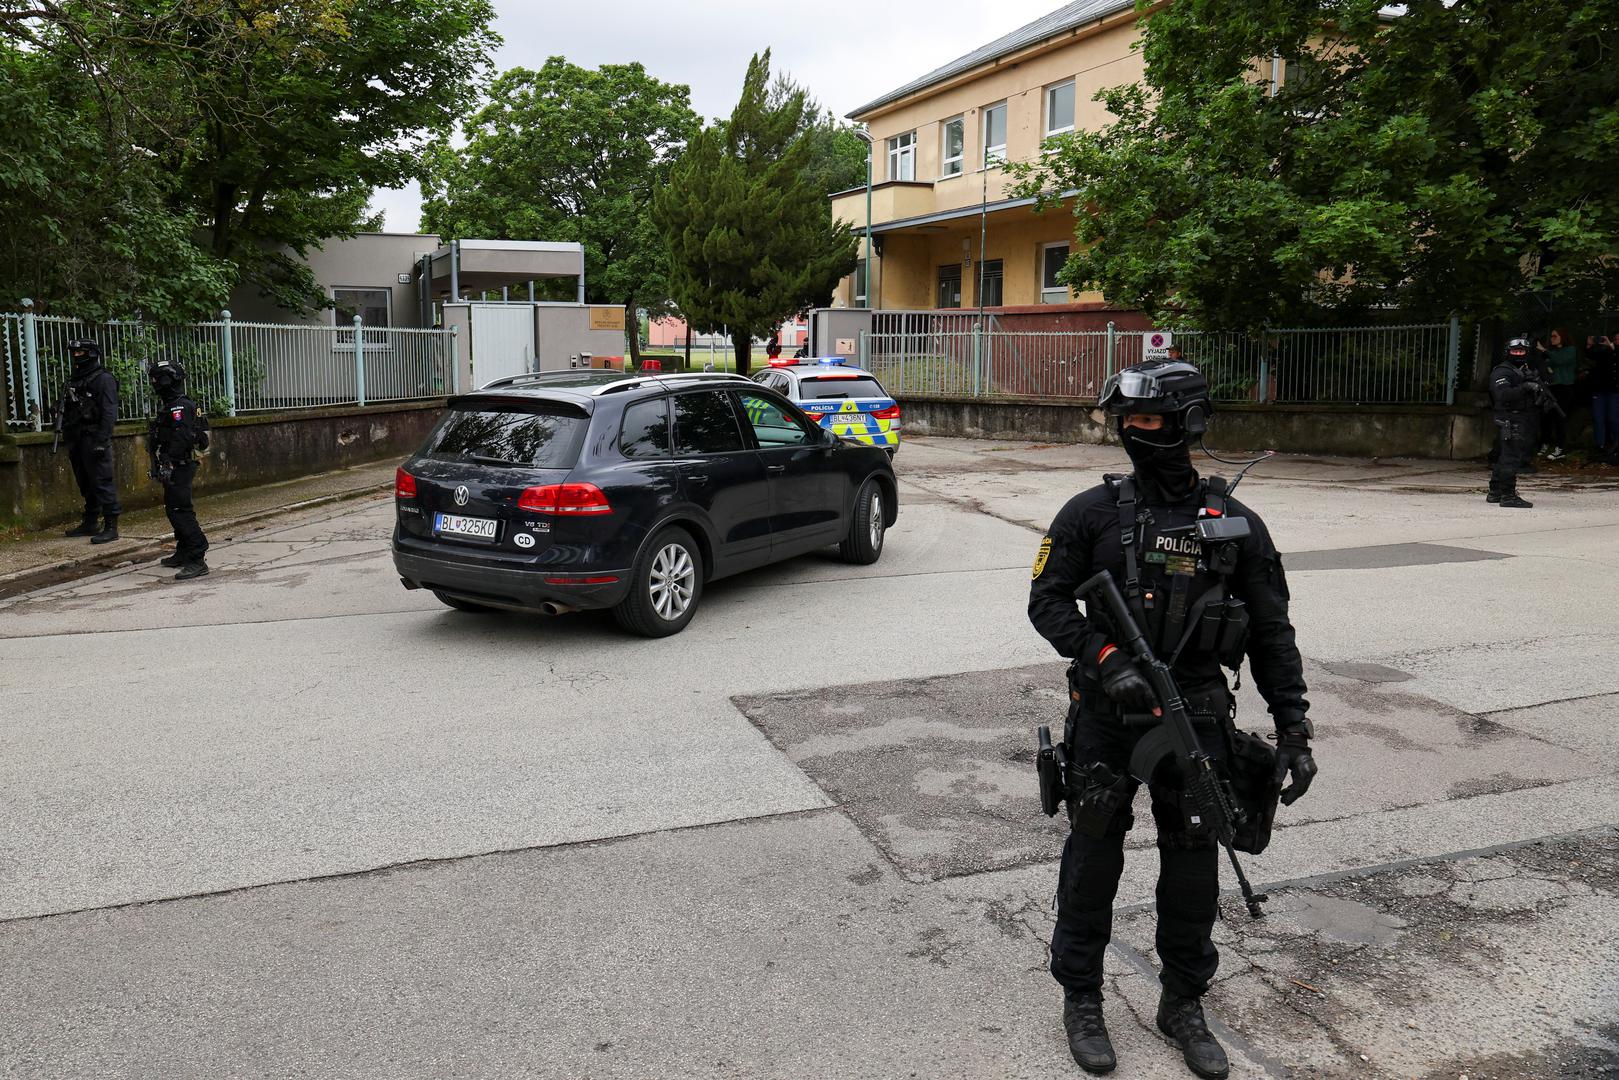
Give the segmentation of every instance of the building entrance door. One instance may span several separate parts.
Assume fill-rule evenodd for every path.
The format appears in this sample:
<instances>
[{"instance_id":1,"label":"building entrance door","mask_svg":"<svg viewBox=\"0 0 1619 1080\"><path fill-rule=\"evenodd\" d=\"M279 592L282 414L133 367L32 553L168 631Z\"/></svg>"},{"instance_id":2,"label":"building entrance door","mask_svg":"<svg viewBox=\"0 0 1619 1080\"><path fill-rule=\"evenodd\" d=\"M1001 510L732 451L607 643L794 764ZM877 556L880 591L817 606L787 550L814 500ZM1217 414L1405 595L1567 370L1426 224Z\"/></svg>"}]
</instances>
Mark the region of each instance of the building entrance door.
<instances>
[{"instance_id":1,"label":"building entrance door","mask_svg":"<svg viewBox=\"0 0 1619 1080\"><path fill-rule=\"evenodd\" d=\"M527 304L471 303L470 308L472 385L479 387L497 379L535 371L534 308Z\"/></svg>"}]
</instances>

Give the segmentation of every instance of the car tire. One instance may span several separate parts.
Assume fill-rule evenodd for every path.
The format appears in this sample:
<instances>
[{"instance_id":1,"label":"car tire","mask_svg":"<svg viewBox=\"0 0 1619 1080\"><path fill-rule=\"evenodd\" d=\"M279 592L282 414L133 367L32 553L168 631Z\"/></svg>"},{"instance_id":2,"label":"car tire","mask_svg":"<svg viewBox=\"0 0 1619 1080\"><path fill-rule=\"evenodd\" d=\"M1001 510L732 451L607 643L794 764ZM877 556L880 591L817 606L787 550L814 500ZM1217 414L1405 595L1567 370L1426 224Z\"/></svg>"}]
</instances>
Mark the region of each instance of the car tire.
<instances>
[{"instance_id":1,"label":"car tire","mask_svg":"<svg viewBox=\"0 0 1619 1080\"><path fill-rule=\"evenodd\" d=\"M884 545L885 529L885 495L882 487L876 481L869 479L861 485L855 498L849 534L839 545L839 554L844 561L861 565L873 564L879 560Z\"/></svg>"},{"instance_id":2,"label":"car tire","mask_svg":"<svg viewBox=\"0 0 1619 1080\"><path fill-rule=\"evenodd\" d=\"M458 598L436 590L432 593L439 601L449 607L460 611L472 613L492 613L498 609Z\"/></svg>"},{"instance_id":3,"label":"car tire","mask_svg":"<svg viewBox=\"0 0 1619 1080\"><path fill-rule=\"evenodd\" d=\"M615 618L621 627L641 636L655 638L672 635L684 629L696 613L703 587L703 568L701 552L690 534L684 529L672 527L660 531L642 551L632 572L631 589L626 599L612 609Z\"/></svg>"}]
</instances>

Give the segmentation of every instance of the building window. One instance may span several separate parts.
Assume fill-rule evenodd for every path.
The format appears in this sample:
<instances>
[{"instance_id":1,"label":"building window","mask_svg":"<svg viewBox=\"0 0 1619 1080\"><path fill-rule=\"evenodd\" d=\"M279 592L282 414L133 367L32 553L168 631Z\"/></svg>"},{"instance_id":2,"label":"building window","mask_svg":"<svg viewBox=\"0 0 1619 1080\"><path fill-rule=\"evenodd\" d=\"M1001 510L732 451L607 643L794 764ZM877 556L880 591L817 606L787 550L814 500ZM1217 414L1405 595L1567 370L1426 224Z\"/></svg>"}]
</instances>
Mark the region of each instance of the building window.
<instances>
[{"instance_id":1,"label":"building window","mask_svg":"<svg viewBox=\"0 0 1619 1080\"><path fill-rule=\"evenodd\" d=\"M980 307L998 307L1003 305L1003 267L1002 260L983 260L980 266L981 281Z\"/></svg>"},{"instance_id":2,"label":"building window","mask_svg":"<svg viewBox=\"0 0 1619 1080\"><path fill-rule=\"evenodd\" d=\"M390 311L391 289L333 289L335 323L341 327L351 326L356 315L361 317L363 327L390 327Z\"/></svg>"},{"instance_id":3,"label":"building window","mask_svg":"<svg viewBox=\"0 0 1619 1080\"><path fill-rule=\"evenodd\" d=\"M959 116L944 122L942 126L941 177L950 177L959 175L963 172L965 137L963 117Z\"/></svg>"},{"instance_id":4,"label":"building window","mask_svg":"<svg viewBox=\"0 0 1619 1080\"><path fill-rule=\"evenodd\" d=\"M938 273L937 308L957 308L961 307L962 289L962 269L960 263L940 267Z\"/></svg>"},{"instance_id":5,"label":"building window","mask_svg":"<svg viewBox=\"0 0 1619 1080\"><path fill-rule=\"evenodd\" d=\"M888 179L892 181L915 181L916 134L912 131L887 140L888 158Z\"/></svg>"},{"instance_id":6,"label":"building window","mask_svg":"<svg viewBox=\"0 0 1619 1080\"><path fill-rule=\"evenodd\" d=\"M984 163L986 167L994 163L1006 161L1007 113L1007 106L1005 101L985 108L983 112L984 147Z\"/></svg>"},{"instance_id":7,"label":"building window","mask_svg":"<svg viewBox=\"0 0 1619 1080\"><path fill-rule=\"evenodd\" d=\"M1047 138L1073 131L1075 124L1075 82L1070 80L1047 88L1045 94L1045 134Z\"/></svg>"},{"instance_id":8,"label":"building window","mask_svg":"<svg viewBox=\"0 0 1619 1080\"><path fill-rule=\"evenodd\" d=\"M1041 282L1040 303L1045 304L1064 303L1068 301L1069 293L1068 288L1058 280L1058 275L1066 263L1069 253L1069 243L1064 242L1044 245L1041 252Z\"/></svg>"},{"instance_id":9,"label":"building window","mask_svg":"<svg viewBox=\"0 0 1619 1080\"><path fill-rule=\"evenodd\" d=\"M865 259L858 259L854 273L853 290L853 307L868 307L867 270L867 263Z\"/></svg>"}]
</instances>

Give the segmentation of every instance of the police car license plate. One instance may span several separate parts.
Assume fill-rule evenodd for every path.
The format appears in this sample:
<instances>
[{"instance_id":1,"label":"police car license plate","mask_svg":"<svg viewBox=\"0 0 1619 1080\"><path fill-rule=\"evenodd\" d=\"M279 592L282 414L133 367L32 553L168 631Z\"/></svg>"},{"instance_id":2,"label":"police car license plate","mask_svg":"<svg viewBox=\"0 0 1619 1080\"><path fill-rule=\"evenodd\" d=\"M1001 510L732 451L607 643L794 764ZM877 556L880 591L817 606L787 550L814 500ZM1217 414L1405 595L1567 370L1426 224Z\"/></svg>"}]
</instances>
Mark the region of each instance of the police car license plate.
<instances>
[{"instance_id":1,"label":"police car license plate","mask_svg":"<svg viewBox=\"0 0 1619 1080\"><path fill-rule=\"evenodd\" d=\"M498 529L498 521L493 519L459 516L440 513L435 515L435 530L436 534L483 540L495 540Z\"/></svg>"}]
</instances>

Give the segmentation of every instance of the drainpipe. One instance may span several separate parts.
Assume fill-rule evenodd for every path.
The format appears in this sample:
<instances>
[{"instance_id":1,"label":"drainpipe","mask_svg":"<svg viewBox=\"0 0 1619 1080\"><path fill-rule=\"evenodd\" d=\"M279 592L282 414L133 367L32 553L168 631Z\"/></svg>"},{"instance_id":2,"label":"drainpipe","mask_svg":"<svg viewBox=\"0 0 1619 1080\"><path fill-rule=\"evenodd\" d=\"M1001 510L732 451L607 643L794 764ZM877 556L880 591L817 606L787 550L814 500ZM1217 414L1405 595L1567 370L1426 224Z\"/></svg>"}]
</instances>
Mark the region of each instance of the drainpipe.
<instances>
[{"instance_id":1,"label":"drainpipe","mask_svg":"<svg viewBox=\"0 0 1619 1080\"><path fill-rule=\"evenodd\" d=\"M873 306L873 276L872 241L872 200L874 148L874 142L868 130L857 128L851 130L868 145L866 177L865 274L865 306L870 310Z\"/></svg>"}]
</instances>

